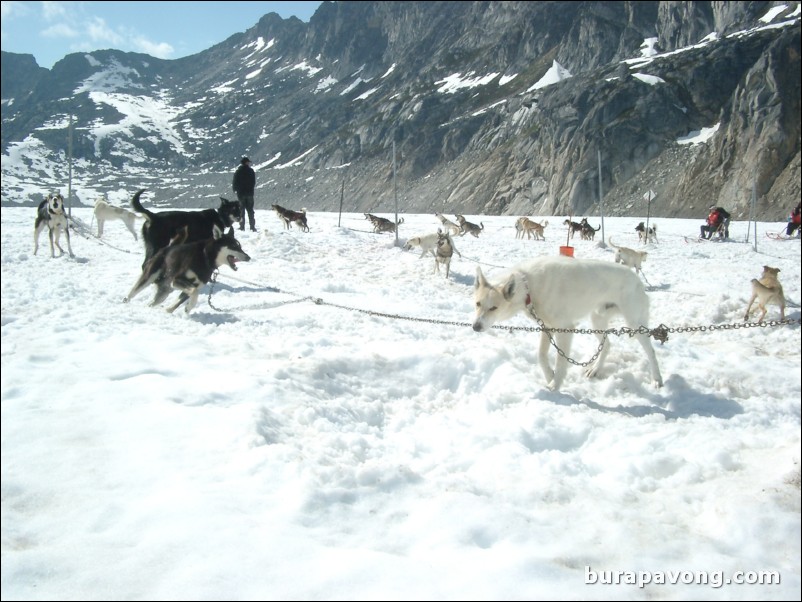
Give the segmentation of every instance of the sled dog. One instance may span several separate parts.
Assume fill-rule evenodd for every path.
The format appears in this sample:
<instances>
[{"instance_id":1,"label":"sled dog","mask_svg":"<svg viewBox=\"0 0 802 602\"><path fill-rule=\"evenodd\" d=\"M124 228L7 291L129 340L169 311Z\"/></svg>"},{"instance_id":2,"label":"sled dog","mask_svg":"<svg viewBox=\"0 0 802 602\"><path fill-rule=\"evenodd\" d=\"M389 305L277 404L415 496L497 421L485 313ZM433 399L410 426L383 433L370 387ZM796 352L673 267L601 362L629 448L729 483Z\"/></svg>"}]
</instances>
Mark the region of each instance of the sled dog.
<instances>
[{"instance_id":1,"label":"sled dog","mask_svg":"<svg viewBox=\"0 0 802 602\"><path fill-rule=\"evenodd\" d=\"M178 301L167 310L171 313L186 301L185 311L187 314L196 306L201 287L210 281L213 273L221 266L227 264L236 271L236 263L240 261L250 261L250 256L243 251L239 242L230 234L220 234L206 239L185 243L178 242L162 248L155 253L145 264L141 275L123 301L127 302L151 284L156 284L157 290L151 306L160 305L174 289L181 291ZM188 227L178 233L178 237L187 233Z\"/></svg>"},{"instance_id":2,"label":"sled dog","mask_svg":"<svg viewBox=\"0 0 802 602\"><path fill-rule=\"evenodd\" d=\"M439 213L435 213L435 217L439 219L443 226L450 235L458 235L461 231L460 226L446 218L443 214Z\"/></svg>"},{"instance_id":3,"label":"sled dog","mask_svg":"<svg viewBox=\"0 0 802 602\"><path fill-rule=\"evenodd\" d=\"M604 330L615 313L622 314L628 327L635 329L648 326L649 316L649 301L641 281L635 273L623 266L605 261L557 256L542 256L519 265L495 284L491 284L477 266L474 295L475 305L474 331L482 332L522 311L537 322L542 328L573 329L578 321L589 315L594 330ZM538 358L549 389L558 391L566 375L573 332L556 332L552 334L542 330ZM652 383L659 388L663 383L656 356L647 333L634 334L640 344L649 363ZM585 376L593 377L600 371L609 351L609 343L603 334L596 334L602 346L597 359L585 369ZM558 354L554 368L550 364L548 354L552 338L562 353Z\"/></svg>"},{"instance_id":4,"label":"sled dog","mask_svg":"<svg viewBox=\"0 0 802 602\"><path fill-rule=\"evenodd\" d=\"M140 198L145 189L135 192L131 202L133 210L143 215L146 220L142 227L142 236L145 246L145 259L143 266L158 250L168 246L170 242L184 226L188 226L186 242L193 242L206 239L214 236L216 232L223 233L227 227L233 237L233 224L240 221L242 214L240 201L230 201L222 197L220 205L217 209L206 209L198 211L183 211L177 210L155 213L144 208L140 202Z\"/></svg>"},{"instance_id":5,"label":"sled dog","mask_svg":"<svg viewBox=\"0 0 802 602\"><path fill-rule=\"evenodd\" d=\"M457 214L455 216L458 221L459 226L461 231L459 236L463 236L466 234L470 234L478 238L480 233L484 230L483 223L480 222L480 226L475 224L467 221L465 217Z\"/></svg>"},{"instance_id":6,"label":"sled dog","mask_svg":"<svg viewBox=\"0 0 802 602\"><path fill-rule=\"evenodd\" d=\"M96 200L94 208L94 215L97 222L98 232L98 238L102 238L105 224L108 221L117 220L121 220L137 241L138 237L136 230L136 224L137 214L124 208L111 205L105 198L101 197Z\"/></svg>"},{"instance_id":7,"label":"sled dog","mask_svg":"<svg viewBox=\"0 0 802 602\"><path fill-rule=\"evenodd\" d=\"M611 238L608 244L615 249L615 255L614 262L619 263L631 268L634 268L636 273L641 273L641 267L642 263L646 258L648 253L644 251L637 251L630 248L618 246L613 243Z\"/></svg>"},{"instance_id":8,"label":"sled dog","mask_svg":"<svg viewBox=\"0 0 802 602\"><path fill-rule=\"evenodd\" d=\"M441 264L445 266L445 274L446 280L449 276L450 270L450 262L454 253L461 257L461 255L455 246L449 232L438 229L438 238L435 256L435 272L439 273Z\"/></svg>"},{"instance_id":9,"label":"sled dog","mask_svg":"<svg viewBox=\"0 0 802 602\"><path fill-rule=\"evenodd\" d=\"M639 238L639 242L644 243L653 242L657 242L656 224L654 224L647 229L644 222L640 222L635 229L638 233Z\"/></svg>"},{"instance_id":10,"label":"sled dog","mask_svg":"<svg viewBox=\"0 0 802 602\"><path fill-rule=\"evenodd\" d=\"M404 246L404 250L409 251L415 248L419 248L421 251L420 258L424 257L427 253L431 253L433 257L436 257L436 250L439 238L439 233L443 231L438 228L438 232L419 236L416 236L409 239Z\"/></svg>"},{"instance_id":11,"label":"sled dog","mask_svg":"<svg viewBox=\"0 0 802 602\"><path fill-rule=\"evenodd\" d=\"M532 220L527 217L523 216L518 218L515 225L516 229L516 238L523 238L526 234L527 239L531 239L534 234L534 240L545 240L544 230L548 225L548 220L541 224Z\"/></svg>"},{"instance_id":12,"label":"sled dog","mask_svg":"<svg viewBox=\"0 0 802 602\"><path fill-rule=\"evenodd\" d=\"M761 279L751 279L752 294L744 316L744 321L748 320L753 303L757 300L758 304L758 309L762 312L757 322L762 322L767 312L767 304L779 305L780 309L780 319L785 319L785 301L783 289L777 276L781 269L768 266L764 266Z\"/></svg>"},{"instance_id":13,"label":"sled dog","mask_svg":"<svg viewBox=\"0 0 802 602\"><path fill-rule=\"evenodd\" d=\"M300 212L288 209L276 204L270 205L284 224L285 229L290 229L293 222L304 232L309 232L306 214L307 212L306 208L302 208Z\"/></svg>"},{"instance_id":14,"label":"sled dog","mask_svg":"<svg viewBox=\"0 0 802 602\"><path fill-rule=\"evenodd\" d=\"M51 252L51 257L55 257L55 248L59 249L61 255L65 254L59 243L61 231L65 233L70 257L74 257L71 247L68 221L64 211L64 200L60 192L47 195L49 196L38 205L35 222L34 239L35 246L34 251L34 256L37 253L39 244L38 242L40 234L47 227L49 237Z\"/></svg>"}]
</instances>

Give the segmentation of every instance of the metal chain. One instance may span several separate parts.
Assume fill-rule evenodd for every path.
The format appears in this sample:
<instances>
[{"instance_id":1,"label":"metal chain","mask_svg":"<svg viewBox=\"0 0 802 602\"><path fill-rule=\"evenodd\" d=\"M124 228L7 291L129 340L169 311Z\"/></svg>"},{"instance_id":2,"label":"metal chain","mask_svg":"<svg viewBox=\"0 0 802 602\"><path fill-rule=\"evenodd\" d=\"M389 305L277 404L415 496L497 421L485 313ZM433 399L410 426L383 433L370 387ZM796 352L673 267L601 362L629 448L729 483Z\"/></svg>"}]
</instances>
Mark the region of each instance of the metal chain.
<instances>
[{"instance_id":1,"label":"metal chain","mask_svg":"<svg viewBox=\"0 0 802 602\"><path fill-rule=\"evenodd\" d=\"M789 324L802 324L802 318L789 318L760 322L749 322L704 326L692 326L670 327L663 324L651 329L644 326L636 328L625 327L605 329L565 328L547 327L530 306L529 315L539 324L535 327L494 325L493 329L510 331L545 332L556 351L570 363L584 367L595 361L600 354L609 335L627 335L631 338L640 334L648 335L663 344L668 340L668 333L701 332L760 327L764 328ZM579 362L567 356L558 346L551 333L565 333L602 335L601 343L592 357L587 362ZM318 297L306 296L296 299L278 303L271 308L306 301L310 301L317 305L323 305L377 317L426 323L464 327L470 327L471 323L425 318L413 317L346 306L325 301ZM211 287L208 297L209 306L218 311L223 311L212 305L211 298L218 273L216 270L210 279ZM272 288L274 292L286 294L297 295L280 289Z\"/></svg>"},{"instance_id":2,"label":"metal chain","mask_svg":"<svg viewBox=\"0 0 802 602\"><path fill-rule=\"evenodd\" d=\"M220 312L221 310L213 305L211 301L212 294L215 286L218 273L218 270L215 270L212 275L210 279L211 286L209 291L208 298L208 303L210 307L216 311Z\"/></svg>"}]
</instances>

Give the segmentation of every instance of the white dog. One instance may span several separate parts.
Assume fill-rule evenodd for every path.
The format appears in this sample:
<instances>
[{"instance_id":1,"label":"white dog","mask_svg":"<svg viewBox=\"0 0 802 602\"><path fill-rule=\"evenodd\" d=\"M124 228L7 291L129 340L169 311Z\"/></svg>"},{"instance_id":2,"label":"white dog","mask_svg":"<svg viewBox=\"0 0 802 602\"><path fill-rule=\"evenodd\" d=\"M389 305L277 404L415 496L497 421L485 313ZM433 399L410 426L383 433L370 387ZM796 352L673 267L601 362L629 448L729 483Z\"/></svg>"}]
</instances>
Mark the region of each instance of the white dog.
<instances>
[{"instance_id":1,"label":"white dog","mask_svg":"<svg viewBox=\"0 0 802 602\"><path fill-rule=\"evenodd\" d=\"M427 253L431 253L436 259L436 251L439 238L439 233L443 231L439 228L437 233L435 233L409 238L404 246L404 250L408 251L418 247L421 251L420 258L424 257Z\"/></svg>"},{"instance_id":2,"label":"white dog","mask_svg":"<svg viewBox=\"0 0 802 602\"><path fill-rule=\"evenodd\" d=\"M480 333L522 311L543 327L565 329L574 328L579 320L590 315L594 330L604 330L615 313L622 314L628 327L634 329L649 326L649 301L642 283L635 273L620 265L599 260L579 259L560 256L542 256L519 265L498 284L490 284L477 266L475 286L475 302L476 312L473 329ZM557 332L552 335L555 344L562 352L557 358L554 369L549 362L550 334L544 330L541 335L538 359L549 389L558 391L566 374L573 332ZM655 353L647 334L639 333L634 335L642 347L649 362L652 382L657 388L663 384ZM598 373L609 351L609 343L603 334L596 334L602 345L597 359L585 369L586 376L591 377Z\"/></svg>"},{"instance_id":3,"label":"white dog","mask_svg":"<svg viewBox=\"0 0 802 602\"><path fill-rule=\"evenodd\" d=\"M102 239L105 221L116 220L121 220L137 241L138 239L136 228L136 220L139 215L122 207L118 207L110 204L103 197L99 197L96 201L94 209L94 215L97 222L98 230L98 237Z\"/></svg>"},{"instance_id":4,"label":"white dog","mask_svg":"<svg viewBox=\"0 0 802 602\"><path fill-rule=\"evenodd\" d=\"M648 253L643 251L637 251L630 248L617 246L610 239L609 243L616 251L614 261L617 263L621 263L627 267L634 268L636 273L641 273L642 263L648 255Z\"/></svg>"}]
</instances>

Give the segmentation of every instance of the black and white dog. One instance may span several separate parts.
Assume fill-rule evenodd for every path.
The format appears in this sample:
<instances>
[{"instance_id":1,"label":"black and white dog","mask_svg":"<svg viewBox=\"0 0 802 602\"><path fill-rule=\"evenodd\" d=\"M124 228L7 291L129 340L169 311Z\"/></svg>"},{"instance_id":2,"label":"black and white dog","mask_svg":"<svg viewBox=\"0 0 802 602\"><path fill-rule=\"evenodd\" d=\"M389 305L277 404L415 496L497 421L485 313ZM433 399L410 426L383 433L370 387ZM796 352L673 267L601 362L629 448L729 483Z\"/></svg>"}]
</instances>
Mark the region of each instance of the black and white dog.
<instances>
[{"instance_id":1,"label":"black and white dog","mask_svg":"<svg viewBox=\"0 0 802 602\"><path fill-rule=\"evenodd\" d=\"M221 266L227 264L236 271L236 263L240 261L250 261L250 256L242 250L240 243L230 234L216 234L215 236L198 241L174 244L161 248L145 263L141 276L123 301L127 302L151 284L157 284L157 291L151 305L160 305L174 289L181 291L178 301L167 310L171 313L186 301L185 313L189 313L197 303L200 290L204 284L208 283L216 270ZM185 229L179 236L187 234Z\"/></svg>"},{"instance_id":2,"label":"black and white dog","mask_svg":"<svg viewBox=\"0 0 802 602\"><path fill-rule=\"evenodd\" d=\"M228 228L230 234L233 238L233 224L238 223L242 215L242 211L239 201L230 201L222 197L220 206L216 209L206 209L199 211L181 211L177 210L154 213L144 208L139 199L145 188L135 193L131 202L132 208L137 212L143 214L146 220L142 227L142 236L145 246L145 260L142 268L161 249L169 245L171 240L186 226L186 243L193 242L214 237L215 233L221 234Z\"/></svg>"},{"instance_id":3,"label":"black and white dog","mask_svg":"<svg viewBox=\"0 0 802 602\"><path fill-rule=\"evenodd\" d=\"M641 222L635 227L635 231L638 232L639 240L642 243L657 242L656 224L654 224L647 229L644 223L645 222Z\"/></svg>"},{"instance_id":4,"label":"black and white dog","mask_svg":"<svg viewBox=\"0 0 802 602\"><path fill-rule=\"evenodd\" d=\"M40 233L46 228L48 228L51 252L51 257L55 257L54 247L58 247L61 255L65 254L59 244L60 234L62 230L65 232L70 257L74 257L71 247L68 221L64 211L64 199L60 193L49 194L46 199L39 204L37 211L37 216L35 221L34 242L35 242L34 255L38 252L38 242Z\"/></svg>"}]
</instances>

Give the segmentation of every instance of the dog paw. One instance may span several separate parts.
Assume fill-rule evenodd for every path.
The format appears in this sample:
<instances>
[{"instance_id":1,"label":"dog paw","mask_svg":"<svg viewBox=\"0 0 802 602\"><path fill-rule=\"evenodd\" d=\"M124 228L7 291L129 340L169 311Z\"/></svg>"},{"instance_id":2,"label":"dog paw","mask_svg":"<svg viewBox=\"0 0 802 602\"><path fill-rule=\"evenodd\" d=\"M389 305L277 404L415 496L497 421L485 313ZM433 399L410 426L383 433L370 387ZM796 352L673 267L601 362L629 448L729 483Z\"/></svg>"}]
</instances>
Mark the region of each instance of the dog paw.
<instances>
[{"instance_id":1,"label":"dog paw","mask_svg":"<svg viewBox=\"0 0 802 602\"><path fill-rule=\"evenodd\" d=\"M547 389L553 392L556 392L560 390L562 382L558 381L551 379L546 386Z\"/></svg>"}]
</instances>

